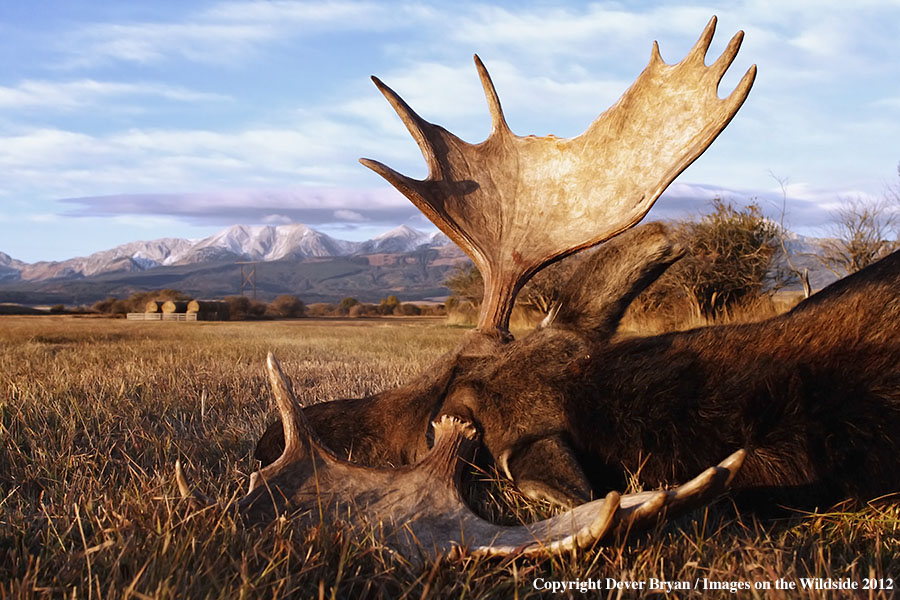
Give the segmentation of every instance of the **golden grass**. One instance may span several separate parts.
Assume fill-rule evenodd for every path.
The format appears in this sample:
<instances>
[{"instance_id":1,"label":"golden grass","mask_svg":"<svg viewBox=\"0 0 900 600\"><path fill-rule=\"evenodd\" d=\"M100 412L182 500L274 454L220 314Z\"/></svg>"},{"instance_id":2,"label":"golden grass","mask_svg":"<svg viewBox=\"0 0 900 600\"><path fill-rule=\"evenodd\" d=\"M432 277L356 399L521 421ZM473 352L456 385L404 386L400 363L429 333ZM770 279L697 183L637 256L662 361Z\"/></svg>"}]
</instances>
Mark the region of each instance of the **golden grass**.
<instances>
[{"instance_id":1,"label":"golden grass","mask_svg":"<svg viewBox=\"0 0 900 600\"><path fill-rule=\"evenodd\" d=\"M445 559L416 568L393 556L377 541L330 524L306 530L285 519L264 528L247 528L227 514L209 510L196 512L176 498L172 475L175 458L186 460L190 477L204 493L226 500L240 495L254 466L252 448L267 423L270 404L263 367L267 350L277 353L305 401L363 395L407 380L456 343L464 330L418 321L361 322L149 323L58 317L7 317L0 319L0 579L0 599L48 597L87 598L366 598L521 598L550 595L533 587L535 580L667 580L775 583L778 578L798 583L804 577L892 580L895 590L900 583L900 513L896 504L767 523L734 514L727 502L608 547L539 560ZM497 503L527 516L534 509L502 483L496 487ZM846 592L775 592L740 591L738 597L847 597ZM892 598L893 591L855 591L857 597ZM588 597L619 597L617 590L603 590ZM708 597L736 597L727 591L703 592ZM586 597L573 589L560 597ZM623 598L646 595L625 591ZM667 597L690 596L676 591Z\"/></svg>"}]
</instances>

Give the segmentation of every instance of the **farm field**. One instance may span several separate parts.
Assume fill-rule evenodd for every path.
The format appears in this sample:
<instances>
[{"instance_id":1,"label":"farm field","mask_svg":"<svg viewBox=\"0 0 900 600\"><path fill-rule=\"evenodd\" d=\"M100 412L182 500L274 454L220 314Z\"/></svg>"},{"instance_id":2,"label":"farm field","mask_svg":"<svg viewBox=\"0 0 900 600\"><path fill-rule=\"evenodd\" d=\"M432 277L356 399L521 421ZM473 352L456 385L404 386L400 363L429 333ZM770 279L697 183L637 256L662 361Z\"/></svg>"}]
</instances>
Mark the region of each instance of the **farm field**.
<instances>
[{"instance_id":1,"label":"farm field","mask_svg":"<svg viewBox=\"0 0 900 600\"><path fill-rule=\"evenodd\" d=\"M305 403L369 394L409 380L457 342L465 331L431 319L163 323L49 316L0 318L0 571L0 598L367 598L521 598L551 596L541 582L586 581L690 582L693 591L672 590L665 597L832 597L891 598L900 587L900 507L893 503L767 521L735 512L728 500L606 547L544 559L446 559L416 567L394 556L376 540L329 524L306 530L283 518L266 527L244 527L233 515L212 510L196 511L178 498L173 476L175 459L182 458L190 479L204 494L227 501L242 495L255 465L253 447L273 415L264 365L267 351L275 352ZM528 504L502 481L492 491L498 509L525 516L546 513L546 507ZM803 577L856 582L859 590L801 590ZM587 597L644 597L649 589L642 592L602 588ZM586 597L576 587L553 597ZM797 590L776 590L777 581L794 582ZM880 589L863 590L866 581L874 580ZM733 590L739 584L763 589Z\"/></svg>"}]
</instances>

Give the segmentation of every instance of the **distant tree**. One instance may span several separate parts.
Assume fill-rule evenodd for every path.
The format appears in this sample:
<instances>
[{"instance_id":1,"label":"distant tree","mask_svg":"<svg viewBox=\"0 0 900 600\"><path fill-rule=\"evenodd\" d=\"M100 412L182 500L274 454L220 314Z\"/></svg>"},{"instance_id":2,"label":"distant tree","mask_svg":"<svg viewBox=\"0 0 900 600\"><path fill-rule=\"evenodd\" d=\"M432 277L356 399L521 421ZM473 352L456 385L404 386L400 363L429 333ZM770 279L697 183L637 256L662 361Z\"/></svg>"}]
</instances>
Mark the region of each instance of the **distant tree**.
<instances>
[{"instance_id":1,"label":"distant tree","mask_svg":"<svg viewBox=\"0 0 900 600\"><path fill-rule=\"evenodd\" d=\"M228 303L229 309L230 320L236 320L259 319L266 317L268 306L266 303L248 298L240 295L234 295L225 297L224 301Z\"/></svg>"},{"instance_id":2,"label":"distant tree","mask_svg":"<svg viewBox=\"0 0 900 600\"><path fill-rule=\"evenodd\" d=\"M479 307L483 297L483 291L484 287L481 275L477 268L471 263L456 266L450 273L444 281L444 285L451 291L452 296L468 302L475 307Z\"/></svg>"},{"instance_id":3,"label":"distant tree","mask_svg":"<svg viewBox=\"0 0 900 600\"><path fill-rule=\"evenodd\" d=\"M230 320L243 320L247 318L250 312L250 299L244 296L235 295L225 297L225 302L227 302L229 306Z\"/></svg>"},{"instance_id":4,"label":"distant tree","mask_svg":"<svg viewBox=\"0 0 900 600\"><path fill-rule=\"evenodd\" d=\"M124 315L130 312L130 307L128 301L124 300L119 300L117 299L112 305L109 313L119 315Z\"/></svg>"},{"instance_id":5,"label":"distant tree","mask_svg":"<svg viewBox=\"0 0 900 600\"><path fill-rule=\"evenodd\" d=\"M823 265L840 278L862 269L889 254L898 248L897 240L891 238L896 221L896 207L891 206L890 196L886 195L883 199L868 203L860 198L845 200L843 205L833 213L833 220L830 232L832 236L821 241L819 258Z\"/></svg>"},{"instance_id":6,"label":"distant tree","mask_svg":"<svg viewBox=\"0 0 900 600\"><path fill-rule=\"evenodd\" d=\"M55 314L61 314L66 312L66 308L64 304L57 304L50 307L49 312Z\"/></svg>"},{"instance_id":7,"label":"distant tree","mask_svg":"<svg viewBox=\"0 0 900 600\"><path fill-rule=\"evenodd\" d=\"M359 305L360 303L356 298L350 297L344 297L339 303L337 307L338 313L342 315L348 315L351 309L355 306Z\"/></svg>"},{"instance_id":8,"label":"distant tree","mask_svg":"<svg viewBox=\"0 0 900 600\"><path fill-rule=\"evenodd\" d=\"M382 298L379 306L379 310L380 314L385 315L393 315L400 305L400 303L397 297L392 295L386 298Z\"/></svg>"},{"instance_id":9,"label":"distant tree","mask_svg":"<svg viewBox=\"0 0 900 600\"><path fill-rule=\"evenodd\" d=\"M91 308L95 311L104 314L108 314L112 313L112 309L114 304L119 300L114 297L108 297L105 299L94 303Z\"/></svg>"},{"instance_id":10,"label":"distant tree","mask_svg":"<svg viewBox=\"0 0 900 600\"><path fill-rule=\"evenodd\" d=\"M303 302L295 296L286 294L278 296L269 305L267 312L274 316L285 318L294 318L304 316L305 307Z\"/></svg>"},{"instance_id":11,"label":"distant tree","mask_svg":"<svg viewBox=\"0 0 900 600\"><path fill-rule=\"evenodd\" d=\"M320 317L329 316L335 313L339 309L336 305L328 303L316 303L306 306L306 315L310 317Z\"/></svg>"},{"instance_id":12,"label":"distant tree","mask_svg":"<svg viewBox=\"0 0 900 600\"><path fill-rule=\"evenodd\" d=\"M261 318L265 316L267 312L268 306L265 302L254 300L250 300L247 312L247 317L257 319Z\"/></svg>"},{"instance_id":13,"label":"distant tree","mask_svg":"<svg viewBox=\"0 0 900 600\"><path fill-rule=\"evenodd\" d=\"M403 316L418 316L422 314L421 308L416 305L408 303L401 304L396 310L394 314L397 314Z\"/></svg>"}]
</instances>

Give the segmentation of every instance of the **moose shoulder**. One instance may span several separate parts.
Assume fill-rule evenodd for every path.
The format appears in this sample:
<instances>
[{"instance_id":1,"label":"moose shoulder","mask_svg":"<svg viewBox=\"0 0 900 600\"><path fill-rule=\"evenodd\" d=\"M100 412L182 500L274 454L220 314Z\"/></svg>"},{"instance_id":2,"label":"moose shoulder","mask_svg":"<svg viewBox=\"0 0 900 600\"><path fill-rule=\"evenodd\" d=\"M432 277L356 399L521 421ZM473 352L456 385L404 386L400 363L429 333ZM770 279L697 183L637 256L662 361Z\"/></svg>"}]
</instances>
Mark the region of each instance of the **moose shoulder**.
<instances>
[{"instance_id":1,"label":"moose shoulder","mask_svg":"<svg viewBox=\"0 0 900 600\"><path fill-rule=\"evenodd\" d=\"M472 422L483 432L483 445L524 493L567 505L581 504L597 492L621 486L627 473L636 474L649 486L682 480L740 447L749 453L733 489L781 494L780 498L805 505L822 505L847 497L869 498L900 489L900 254L896 254L819 292L784 315L759 323L715 326L657 336L619 339L612 336L629 302L681 255L661 224L647 224L604 244L573 276L551 318L530 335L506 344L466 343L413 384L364 400L348 400L311 406L304 411L324 440L367 464L411 462L425 450L429 419L441 412ZM259 443L258 456L265 464L280 454L280 425L274 424Z\"/></svg>"}]
</instances>

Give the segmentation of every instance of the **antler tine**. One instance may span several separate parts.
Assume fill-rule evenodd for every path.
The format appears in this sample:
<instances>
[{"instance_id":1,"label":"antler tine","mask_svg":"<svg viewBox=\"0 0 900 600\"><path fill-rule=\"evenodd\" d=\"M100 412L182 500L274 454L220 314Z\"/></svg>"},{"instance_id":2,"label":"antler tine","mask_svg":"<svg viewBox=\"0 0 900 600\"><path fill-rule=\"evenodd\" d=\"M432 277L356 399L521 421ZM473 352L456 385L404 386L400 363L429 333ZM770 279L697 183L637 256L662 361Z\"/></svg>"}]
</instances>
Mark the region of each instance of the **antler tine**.
<instances>
[{"instance_id":1,"label":"antler tine","mask_svg":"<svg viewBox=\"0 0 900 600\"><path fill-rule=\"evenodd\" d=\"M651 55L650 60L648 64L652 66L663 64L665 64L661 56L658 41L654 41L652 45L651 51Z\"/></svg>"},{"instance_id":2,"label":"antler tine","mask_svg":"<svg viewBox=\"0 0 900 600\"><path fill-rule=\"evenodd\" d=\"M740 107L746 99L755 80L757 69L756 65L751 65L738 84L735 89L724 101L728 106L731 113L732 117Z\"/></svg>"},{"instance_id":3,"label":"antler tine","mask_svg":"<svg viewBox=\"0 0 900 600\"><path fill-rule=\"evenodd\" d=\"M710 70L718 77L717 81L720 81L724 74L734 61L741 46L744 36L744 32L740 29L731 39L723 52L717 60L710 66Z\"/></svg>"},{"instance_id":4,"label":"antler tine","mask_svg":"<svg viewBox=\"0 0 900 600\"><path fill-rule=\"evenodd\" d=\"M492 132L484 142L475 145L466 143L444 129L421 120L392 90L375 80L414 136L429 165L429 177L424 181L411 180L373 161L362 160L403 193L472 258L485 280L485 293L477 329L506 333L512 305L519 290L534 273L554 260L609 239L639 222L670 183L712 143L745 100L756 73L753 66L730 96L721 101L717 94L718 83L739 50L741 35L735 36L712 68L703 63L717 24L714 16L687 57L675 66L664 63L654 42L649 65L614 106L599 116L582 135L570 139L513 135L505 122L498 94L485 67L476 55L475 61L492 118Z\"/></svg>"},{"instance_id":5,"label":"antler tine","mask_svg":"<svg viewBox=\"0 0 900 600\"><path fill-rule=\"evenodd\" d=\"M429 172L433 175L440 173L441 166L436 158L433 144L428 134L435 128L432 124L423 119L392 89L381 81L378 77L372 76L372 80L394 109L418 145L429 168Z\"/></svg>"},{"instance_id":6,"label":"antler tine","mask_svg":"<svg viewBox=\"0 0 900 600\"><path fill-rule=\"evenodd\" d=\"M479 56L475 53L474 58L476 66L484 91L492 119L492 130L491 135L510 134L510 130L505 118L497 92L490 76Z\"/></svg>"},{"instance_id":7,"label":"antler tine","mask_svg":"<svg viewBox=\"0 0 900 600\"><path fill-rule=\"evenodd\" d=\"M492 555L521 554L546 554L579 548L587 548L603 541L612 532L637 532L653 525L663 514L670 518L711 501L724 492L741 466L746 453L740 449L716 466L708 469L688 483L669 491L644 492L622 496L612 491L606 498L581 505L558 516L535 523L512 528L503 528L482 524L471 529L479 534L467 539L469 554Z\"/></svg>"},{"instance_id":8,"label":"antler tine","mask_svg":"<svg viewBox=\"0 0 900 600\"><path fill-rule=\"evenodd\" d=\"M175 473L176 483L181 497L197 507L213 506L215 503L212 499L191 488L186 479L183 470L180 459L176 459L175 466Z\"/></svg>"},{"instance_id":9,"label":"antler tine","mask_svg":"<svg viewBox=\"0 0 900 600\"><path fill-rule=\"evenodd\" d=\"M672 490L631 494L624 496L622 500L621 521L617 529L621 530L627 527L638 529L652 525L664 513L668 519L708 503L728 490L732 481L739 471L746 456L746 450L740 449L714 467L709 468L690 481Z\"/></svg>"},{"instance_id":10,"label":"antler tine","mask_svg":"<svg viewBox=\"0 0 900 600\"><path fill-rule=\"evenodd\" d=\"M321 444L316 433L310 427L293 391L290 381L284 373L279 362L273 353L269 352L267 356L267 369L270 385L279 411L284 432L285 447L279 462L284 462L299 456L306 456L308 450L326 459L334 459L333 453Z\"/></svg>"},{"instance_id":11,"label":"antler tine","mask_svg":"<svg viewBox=\"0 0 900 600\"><path fill-rule=\"evenodd\" d=\"M703 64L710 45L715 33L717 22L717 16L712 16L698 40L689 52L684 60L686 62L693 62Z\"/></svg>"}]
</instances>

